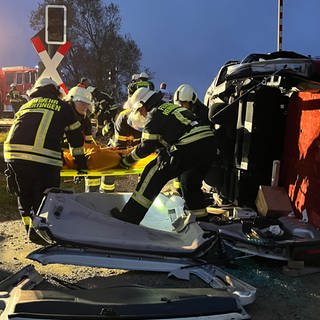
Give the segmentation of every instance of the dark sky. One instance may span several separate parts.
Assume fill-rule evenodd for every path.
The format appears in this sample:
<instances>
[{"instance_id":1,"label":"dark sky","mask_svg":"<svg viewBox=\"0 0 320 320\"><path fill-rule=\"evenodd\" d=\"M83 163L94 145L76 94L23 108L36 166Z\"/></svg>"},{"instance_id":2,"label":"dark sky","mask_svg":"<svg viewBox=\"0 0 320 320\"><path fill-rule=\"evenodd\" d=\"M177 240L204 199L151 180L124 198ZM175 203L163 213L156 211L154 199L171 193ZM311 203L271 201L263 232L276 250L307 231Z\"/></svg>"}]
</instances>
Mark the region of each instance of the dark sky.
<instances>
[{"instance_id":1,"label":"dark sky","mask_svg":"<svg viewBox=\"0 0 320 320\"><path fill-rule=\"evenodd\" d=\"M169 89L174 91L180 83L189 83L195 88L201 99L222 64L229 60L240 60L250 53L257 52L264 53L276 51L277 45L277 12L278 0L121 0L112 1L119 5L122 19L122 33L131 35L143 52L142 67L149 67L155 74L154 82L157 88L162 81L167 82ZM1 0L0 21L0 66L24 65L31 66L37 64L38 58L31 45L30 38L34 33L29 26L29 20L30 12L37 7L38 0ZM319 25L320 0L284 0L283 35L283 49L313 56L320 56Z\"/></svg>"}]
</instances>

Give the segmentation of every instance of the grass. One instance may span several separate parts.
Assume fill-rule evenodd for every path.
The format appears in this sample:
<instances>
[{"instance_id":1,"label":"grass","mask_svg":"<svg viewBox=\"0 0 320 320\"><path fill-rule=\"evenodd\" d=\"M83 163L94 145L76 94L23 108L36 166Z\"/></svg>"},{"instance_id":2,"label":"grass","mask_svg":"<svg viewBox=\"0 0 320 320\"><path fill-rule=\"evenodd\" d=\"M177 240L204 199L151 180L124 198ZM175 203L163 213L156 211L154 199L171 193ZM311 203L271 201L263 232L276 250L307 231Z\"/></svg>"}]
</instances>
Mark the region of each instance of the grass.
<instances>
[{"instance_id":1,"label":"grass","mask_svg":"<svg viewBox=\"0 0 320 320\"><path fill-rule=\"evenodd\" d=\"M6 189L6 181L3 171L4 173L5 165L3 159L3 142L5 141L8 131L0 131L0 222L6 221L9 220L13 220L20 219L17 207L17 201L15 196L8 193Z\"/></svg>"},{"instance_id":2,"label":"grass","mask_svg":"<svg viewBox=\"0 0 320 320\"><path fill-rule=\"evenodd\" d=\"M20 218L17 207L17 201L15 196L8 193L6 189L6 183L5 178L3 172L1 172L0 175L0 222L1 222L9 220L13 220L20 219Z\"/></svg>"}]
</instances>

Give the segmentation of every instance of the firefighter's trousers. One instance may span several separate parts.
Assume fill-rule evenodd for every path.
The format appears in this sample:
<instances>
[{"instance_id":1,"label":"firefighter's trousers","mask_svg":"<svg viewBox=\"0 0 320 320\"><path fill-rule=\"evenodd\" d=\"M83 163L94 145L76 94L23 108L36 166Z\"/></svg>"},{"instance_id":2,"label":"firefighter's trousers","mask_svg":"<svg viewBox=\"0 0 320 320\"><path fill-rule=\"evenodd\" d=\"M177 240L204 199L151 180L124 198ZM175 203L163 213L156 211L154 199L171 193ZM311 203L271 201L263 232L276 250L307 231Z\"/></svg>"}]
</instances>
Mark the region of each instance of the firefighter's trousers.
<instances>
[{"instance_id":1,"label":"firefighter's trousers","mask_svg":"<svg viewBox=\"0 0 320 320\"><path fill-rule=\"evenodd\" d=\"M85 192L96 192L107 193L114 192L115 190L115 179L117 179L113 176L110 177L106 176L99 177L95 176L90 176L85 178Z\"/></svg>"},{"instance_id":2,"label":"firefighter's trousers","mask_svg":"<svg viewBox=\"0 0 320 320\"><path fill-rule=\"evenodd\" d=\"M31 216L36 213L42 201L46 189L60 186L60 167L31 162L32 161L20 161L18 162L13 162L8 164L8 166L12 172L12 177L15 181L15 188L14 192L17 196L18 204L18 208L22 219L27 230L31 225Z\"/></svg>"},{"instance_id":3,"label":"firefighter's trousers","mask_svg":"<svg viewBox=\"0 0 320 320\"><path fill-rule=\"evenodd\" d=\"M167 156L161 154L147 165L142 173L141 178L133 194L122 210L120 219L137 224L141 222L149 208L165 184L173 178L180 177L182 194L185 201L185 209L196 212L204 209L205 205L205 198L201 190L202 181L207 171L210 167L212 162L216 156L216 151L215 142L213 137L208 138L202 139L186 145L180 146L174 152Z\"/></svg>"}]
</instances>

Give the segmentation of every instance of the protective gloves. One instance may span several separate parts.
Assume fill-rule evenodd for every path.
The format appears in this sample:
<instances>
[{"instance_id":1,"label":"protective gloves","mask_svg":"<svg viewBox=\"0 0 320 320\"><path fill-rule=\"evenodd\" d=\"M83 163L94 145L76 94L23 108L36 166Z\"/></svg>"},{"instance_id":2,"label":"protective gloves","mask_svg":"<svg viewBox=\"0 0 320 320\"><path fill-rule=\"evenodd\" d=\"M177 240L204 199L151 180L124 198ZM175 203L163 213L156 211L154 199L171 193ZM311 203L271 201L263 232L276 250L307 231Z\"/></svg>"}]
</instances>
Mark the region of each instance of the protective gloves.
<instances>
[{"instance_id":1,"label":"protective gloves","mask_svg":"<svg viewBox=\"0 0 320 320\"><path fill-rule=\"evenodd\" d=\"M121 156L120 162L119 165L121 168L126 169L126 170L130 168L130 166L126 161L125 159L127 158L125 156Z\"/></svg>"},{"instance_id":2,"label":"protective gloves","mask_svg":"<svg viewBox=\"0 0 320 320\"><path fill-rule=\"evenodd\" d=\"M120 167L127 170L131 167L132 163L131 164L128 160L128 157L126 156L121 156L121 157L119 165Z\"/></svg>"}]
</instances>

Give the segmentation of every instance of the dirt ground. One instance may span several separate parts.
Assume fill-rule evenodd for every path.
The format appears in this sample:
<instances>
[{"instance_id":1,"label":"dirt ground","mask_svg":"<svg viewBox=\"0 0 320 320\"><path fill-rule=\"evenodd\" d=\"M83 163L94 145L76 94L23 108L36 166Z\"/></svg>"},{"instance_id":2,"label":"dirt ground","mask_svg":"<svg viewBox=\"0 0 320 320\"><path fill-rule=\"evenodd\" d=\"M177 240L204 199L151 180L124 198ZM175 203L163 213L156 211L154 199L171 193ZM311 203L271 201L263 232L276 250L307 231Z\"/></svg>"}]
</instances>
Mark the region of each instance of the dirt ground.
<instances>
[{"instance_id":1,"label":"dirt ground","mask_svg":"<svg viewBox=\"0 0 320 320\"><path fill-rule=\"evenodd\" d=\"M250 258L238 260L231 269L229 266L226 270L240 279L256 287L257 291L256 301L250 305L245 307L246 311L251 315L252 319L269 320L282 320L286 319L303 320L318 320L320 312L320 273L296 277L287 276L282 271L285 264L264 259ZM135 284L149 286L160 286L164 287L177 286L187 287L191 284L186 284L181 280L171 280L164 274L148 272L137 272L121 270L81 267L69 265L53 265L43 266L26 258L29 253L40 247L27 240L22 224L19 220L0 222L0 281L7 276L16 272L26 265L33 264L38 272L45 276L46 282L40 289L53 288L58 284L53 279L55 277L86 288L105 287L123 284ZM127 181L121 182L126 185Z\"/></svg>"}]
</instances>

